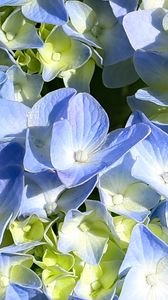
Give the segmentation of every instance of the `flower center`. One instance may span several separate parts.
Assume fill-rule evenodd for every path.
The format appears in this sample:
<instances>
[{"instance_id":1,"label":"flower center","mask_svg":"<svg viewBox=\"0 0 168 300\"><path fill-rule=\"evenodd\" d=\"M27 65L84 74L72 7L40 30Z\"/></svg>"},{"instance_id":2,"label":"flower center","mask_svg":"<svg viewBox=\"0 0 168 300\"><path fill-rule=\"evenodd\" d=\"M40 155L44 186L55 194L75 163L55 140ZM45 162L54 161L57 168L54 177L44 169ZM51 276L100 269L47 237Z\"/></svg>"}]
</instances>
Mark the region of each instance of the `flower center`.
<instances>
[{"instance_id":1,"label":"flower center","mask_svg":"<svg viewBox=\"0 0 168 300\"><path fill-rule=\"evenodd\" d=\"M75 152L74 157L75 161L78 162L83 163L87 161L88 159L88 153L86 151L78 150L79 151Z\"/></svg>"},{"instance_id":2,"label":"flower center","mask_svg":"<svg viewBox=\"0 0 168 300\"><path fill-rule=\"evenodd\" d=\"M84 222L79 225L81 226L79 226L81 231L86 232L90 230L90 226L86 223L88 222Z\"/></svg>"},{"instance_id":3,"label":"flower center","mask_svg":"<svg viewBox=\"0 0 168 300\"><path fill-rule=\"evenodd\" d=\"M0 273L0 290L2 288L6 288L9 284L9 278L6 276L2 275L2 273Z\"/></svg>"},{"instance_id":4,"label":"flower center","mask_svg":"<svg viewBox=\"0 0 168 300\"><path fill-rule=\"evenodd\" d=\"M52 56L52 60L56 62L60 61L61 58L61 54L59 53L53 53Z\"/></svg>"},{"instance_id":5,"label":"flower center","mask_svg":"<svg viewBox=\"0 0 168 300\"><path fill-rule=\"evenodd\" d=\"M94 281L91 285L92 291L94 291L99 290L102 286L101 282L98 280Z\"/></svg>"},{"instance_id":6,"label":"flower center","mask_svg":"<svg viewBox=\"0 0 168 300\"><path fill-rule=\"evenodd\" d=\"M123 195L119 194L117 194L112 197L112 201L114 205L118 205L122 204L124 199Z\"/></svg>"},{"instance_id":7,"label":"flower center","mask_svg":"<svg viewBox=\"0 0 168 300\"><path fill-rule=\"evenodd\" d=\"M15 34L11 32L7 32L6 35L6 37L8 41L12 41L15 37Z\"/></svg>"},{"instance_id":8,"label":"flower center","mask_svg":"<svg viewBox=\"0 0 168 300\"><path fill-rule=\"evenodd\" d=\"M31 229L32 228L31 225L27 224L27 225L23 227L23 231L26 233L28 233Z\"/></svg>"},{"instance_id":9,"label":"flower center","mask_svg":"<svg viewBox=\"0 0 168 300\"><path fill-rule=\"evenodd\" d=\"M147 284L151 286L152 287L157 284L157 278L156 274L152 273L146 276L146 278Z\"/></svg>"}]
</instances>

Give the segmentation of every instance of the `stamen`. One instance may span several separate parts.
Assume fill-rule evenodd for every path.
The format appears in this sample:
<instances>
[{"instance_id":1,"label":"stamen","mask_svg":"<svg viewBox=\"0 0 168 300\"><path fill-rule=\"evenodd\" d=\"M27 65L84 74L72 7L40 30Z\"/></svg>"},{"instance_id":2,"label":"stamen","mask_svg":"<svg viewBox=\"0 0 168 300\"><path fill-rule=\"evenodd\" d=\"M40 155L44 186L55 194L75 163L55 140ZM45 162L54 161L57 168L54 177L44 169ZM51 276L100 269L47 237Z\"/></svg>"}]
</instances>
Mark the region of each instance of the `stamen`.
<instances>
[{"instance_id":1,"label":"stamen","mask_svg":"<svg viewBox=\"0 0 168 300\"><path fill-rule=\"evenodd\" d=\"M88 159L88 153L86 151L78 150L79 151L75 152L74 157L75 161L78 162L83 163L87 161Z\"/></svg>"}]
</instances>

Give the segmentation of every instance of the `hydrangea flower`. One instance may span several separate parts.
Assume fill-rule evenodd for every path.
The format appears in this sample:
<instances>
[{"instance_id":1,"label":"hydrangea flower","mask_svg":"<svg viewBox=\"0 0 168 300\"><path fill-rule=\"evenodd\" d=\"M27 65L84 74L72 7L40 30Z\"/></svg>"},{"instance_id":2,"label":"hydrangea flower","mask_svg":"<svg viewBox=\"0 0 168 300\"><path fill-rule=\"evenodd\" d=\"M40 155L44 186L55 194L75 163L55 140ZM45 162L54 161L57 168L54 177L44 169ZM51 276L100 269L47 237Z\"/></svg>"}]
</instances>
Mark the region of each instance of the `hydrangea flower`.
<instances>
[{"instance_id":1,"label":"hydrangea flower","mask_svg":"<svg viewBox=\"0 0 168 300\"><path fill-rule=\"evenodd\" d=\"M132 233L131 240L125 257L120 269L120 275L127 273L120 296L119 295L119 300L123 300L142 299L140 300L155 299L159 300L162 299L166 299L168 295L166 276L167 278L167 262L168 246L153 234L143 225L136 225Z\"/></svg>"},{"instance_id":2,"label":"hydrangea flower","mask_svg":"<svg viewBox=\"0 0 168 300\"><path fill-rule=\"evenodd\" d=\"M75 261L74 257L70 254L63 254L50 249L46 249L43 256L42 261L43 262L35 262L43 269L42 274L42 279L47 291L51 298L56 300L58 299L67 300L72 291L76 284L77 276L75 275L74 268Z\"/></svg>"},{"instance_id":3,"label":"hydrangea flower","mask_svg":"<svg viewBox=\"0 0 168 300\"><path fill-rule=\"evenodd\" d=\"M82 41L89 45L97 48L97 54L102 55L103 71L103 80L105 85L109 87L117 87L128 84L132 82L137 80L137 75L134 69L132 62L130 58L133 54L133 50L130 45L121 23L115 18L111 9L108 1L104 2L98 2L94 0L88 0L83 3L76 1L67 1L66 6L68 13L70 17L70 23L63 25L64 31L70 36L74 38ZM129 72L126 71L126 75L123 75L123 69L129 69ZM115 76L118 69L120 76ZM125 65L128 68L124 68Z\"/></svg>"},{"instance_id":4,"label":"hydrangea flower","mask_svg":"<svg viewBox=\"0 0 168 300\"><path fill-rule=\"evenodd\" d=\"M47 37L45 41L44 46L38 49L39 53L38 52L38 57L42 65L42 76L44 81L50 81L60 74L60 72L65 71L72 69L76 69L80 67L86 63L91 56L91 52L90 48L79 41L72 39L66 35L61 27L54 27L53 29Z\"/></svg>"},{"instance_id":5,"label":"hydrangea flower","mask_svg":"<svg viewBox=\"0 0 168 300\"><path fill-rule=\"evenodd\" d=\"M118 271L120 266L123 259L123 253L119 247L113 243L114 242L109 241L107 250L103 256L99 264L92 266L94 265L85 264L79 280L76 285L74 291L75 295L84 299L89 300L95 299L96 300L112 300L115 292L115 288L114 284L118 276Z\"/></svg>"},{"instance_id":6,"label":"hydrangea flower","mask_svg":"<svg viewBox=\"0 0 168 300\"><path fill-rule=\"evenodd\" d=\"M17 65L15 65L11 67L6 71L6 79L1 86L0 91L0 95L3 99L22 102L28 106L32 106L40 97L40 93L42 89L43 83L41 76L36 74L32 75L27 74L22 71Z\"/></svg>"},{"instance_id":7,"label":"hydrangea flower","mask_svg":"<svg viewBox=\"0 0 168 300\"><path fill-rule=\"evenodd\" d=\"M15 220L15 221L11 223L9 228L13 238L14 242L16 245L33 241L38 241L42 240L44 234L45 226L44 219L43 222L35 215L31 215L30 217L24 220Z\"/></svg>"},{"instance_id":8,"label":"hydrangea flower","mask_svg":"<svg viewBox=\"0 0 168 300\"><path fill-rule=\"evenodd\" d=\"M132 218L136 221L143 222L150 213L150 209L156 206L160 199L160 195L153 190L146 184L137 180L131 176L131 171L135 161L132 157L130 153L129 153L124 156L125 157L112 168L100 176L99 183L99 187L100 197L107 209L117 214L126 216Z\"/></svg>"},{"instance_id":9,"label":"hydrangea flower","mask_svg":"<svg viewBox=\"0 0 168 300\"><path fill-rule=\"evenodd\" d=\"M133 154L136 159L135 163L132 169L132 175L139 180L141 180L150 185L154 189L161 195L165 197L168 197L167 179L168 169L167 147L168 139L168 134L163 131L156 126L151 123L142 113L137 112L130 118L129 125L135 123L144 121L143 122L147 124L151 127L151 134L143 141L138 144L132 151Z\"/></svg>"},{"instance_id":10,"label":"hydrangea flower","mask_svg":"<svg viewBox=\"0 0 168 300\"><path fill-rule=\"evenodd\" d=\"M26 151L24 161L25 169L32 172L38 172L47 169L56 169L60 179L65 186L70 187L84 183L99 173L103 169L113 163L123 155L133 146L147 135L149 134L148 126L141 124L128 128L119 130L113 133L107 135L109 123L108 118L105 112L98 102L94 98L88 94L79 94L74 96L76 90L68 89L61 89L47 95L34 105L28 117L28 128Z\"/></svg>"},{"instance_id":11,"label":"hydrangea flower","mask_svg":"<svg viewBox=\"0 0 168 300\"><path fill-rule=\"evenodd\" d=\"M113 238L117 238L114 230L112 218L110 214L106 210L104 206L99 202L91 200L87 202L88 206L88 210L83 213L77 210L71 210L66 214L63 225L61 227L59 233L58 250L66 254L71 251L75 251L78 256L87 263L94 265L98 264L107 248L107 243L110 237ZM74 232L73 233L73 240L70 233Z\"/></svg>"}]
</instances>

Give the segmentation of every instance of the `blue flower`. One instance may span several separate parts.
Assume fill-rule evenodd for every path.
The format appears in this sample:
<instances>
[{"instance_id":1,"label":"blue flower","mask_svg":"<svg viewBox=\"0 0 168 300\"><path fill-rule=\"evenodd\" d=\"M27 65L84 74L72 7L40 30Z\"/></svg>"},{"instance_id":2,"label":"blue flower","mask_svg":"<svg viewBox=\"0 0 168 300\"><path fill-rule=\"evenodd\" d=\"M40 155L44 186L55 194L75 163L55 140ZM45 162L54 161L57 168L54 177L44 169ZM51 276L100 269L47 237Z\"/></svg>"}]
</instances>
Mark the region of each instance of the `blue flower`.
<instances>
[{"instance_id":1,"label":"blue flower","mask_svg":"<svg viewBox=\"0 0 168 300\"><path fill-rule=\"evenodd\" d=\"M145 140L140 142L136 147L132 149L133 156L136 160L134 165L132 169L132 175L139 180L141 180L148 184L160 194L161 196L168 197L168 154L167 150L168 140L168 134L163 131L159 128L153 124L141 113L136 112L132 117L131 115L128 125L140 122L143 122L149 125L151 129L151 133Z\"/></svg>"},{"instance_id":2,"label":"blue flower","mask_svg":"<svg viewBox=\"0 0 168 300\"><path fill-rule=\"evenodd\" d=\"M28 123L29 129L27 134L26 151L24 161L25 169L29 171L36 172L42 171L46 169L53 169L57 170L59 178L65 186L70 187L83 183L87 181L96 175L105 168L112 164L122 156L133 146L147 135L149 134L148 128L142 124L135 125L129 128L123 129L107 134L109 125L109 121L107 115L101 106L93 97L88 94L83 93L74 96L76 90L68 89L61 89L47 95L34 105L31 112L28 117Z\"/></svg>"},{"instance_id":3,"label":"blue flower","mask_svg":"<svg viewBox=\"0 0 168 300\"><path fill-rule=\"evenodd\" d=\"M130 243L125 257L120 269L120 275L123 275L127 273L120 296L119 295L119 300L132 300L161 299L165 299L168 297L167 280L166 280L168 273L167 269L168 261L168 246L153 234L143 225L136 225L132 233Z\"/></svg>"},{"instance_id":4,"label":"blue flower","mask_svg":"<svg viewBox=\"0 0 168 300\"><path fill-rule=\"evenodd\" d=\"M136 179L131 175L131 171L133 166L135 162L133 158L130 153L127 153L122 160L118 162L111 168L100 177L99 182L99 187L100 197L102 201L108 210L120 215L124 215L142 223L150 212L150 209L156 206L160 199L160 195L158 194L146 184Z\"/></svg>"}]
</instances>

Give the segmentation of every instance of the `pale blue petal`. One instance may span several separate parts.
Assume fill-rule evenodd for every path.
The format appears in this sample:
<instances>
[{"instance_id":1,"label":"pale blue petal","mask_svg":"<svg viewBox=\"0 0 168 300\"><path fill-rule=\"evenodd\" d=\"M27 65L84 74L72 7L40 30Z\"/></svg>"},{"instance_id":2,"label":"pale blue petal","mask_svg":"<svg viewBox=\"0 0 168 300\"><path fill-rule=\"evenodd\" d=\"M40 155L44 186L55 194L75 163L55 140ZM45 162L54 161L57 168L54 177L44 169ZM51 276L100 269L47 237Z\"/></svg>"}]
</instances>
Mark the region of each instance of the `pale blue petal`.
<instances>
[{"instance_id":1,"label":"pale blue petal","mask_svg":"<svg viewBox=\"0 0 168 300\"><path fill-rule=\"evenodd\" d=\"M37 241L39 242L27 242L22 244L16 245L15 244L8 246L4 247L0 249L0 253L11 253L9 254L13 253L14 254L19 252L20 253L24 252L28 250L30 250L37 246L44 244L46 242L41 242Z\"/></svg>"},{"instance_id":2,"label":"pale blue petal","mask_svg":"<svg viewBox=\"0 0 168 300\"><path fill-rule=\"evenodd\" d=\"M29 129L27 134L26 147L26 151L24 161L24 163L26 170L30 170L34 172L39 172L44 170L49 167L49 168L53 168L50 162L50 142L52 129L51 126L54 122L60 119L66 115L66 110L68 103L71 98L76 92L74 89L67 88L67 89L64 88L50 93L45 96L39 101L34 105L28 117L28 123Z\"/></svg>"},{"instance_id":3,"label":"pale blue petal","mask_svg":"<svg viewBox=\"0 0 168 300\"><path fill-rule=\"evenodd\" d=\"M153 124L147 119L143 113L138 113L138 112L131 116L128 125L139 122L143 122L147 124L151 127L151 134L147 138L147 139L138 144L133 151L136 151L135 154L137 158L135 163L132 169L132 175L136 178L141 180L147 183L161 195L168 196L168 191L166 181L166 176L168 168L168 155L167 151L168 135L163 131ZM143 164L143 169L142 167Z\"/></svg>"},{"instance_id":4,"label":"pale blue petal","mask_svg":"<svg viewBox=\"0 0 168 300\"><path fill-rule=\"evenodd\" d=\"M66 10L65 9L63 0L56 0L54 4L52 0L42 0L34 0L22 6L22 12L24 16L33 21L40 23L44 23L57 25L61 25L67 22L68 19Z\"/></svg>"},{"instance_id":5,"label":"pale blue petal","mask_svg":"<svg viewBox=\"0 0 168 300\"><path fill-rule=\"evenodd\" d=\"M150 290L150 286L147 283L145 276L140 268L136 268L136 267L130 270L125 279L124 282L121 292L120 297L119 295L119 300L147 300L149 295Z\"/></svg>"},{"instance_id":6,"label":"pale blue petal","mask_svg":"<svg viewBox=\"0 0 168 300\"><path fill-rule=\"evenodd\" d=\"M151 211L147 210L152 208L160 201L160 196L153 190L147 185L143 183L138 181L131 176L131 171L134 161L129 153L125 155L123 160L100 177L99 185L99 189L100 195L101 200L108 209L113 212L120 215L124 215L134 219L137 221L142 222ZM117 199L118 194L120 198L123 197L118 204L114 199Z\"/></svg>"},{"instance_id":7,"label":"pale blue petal","mask_svg":"<svg viewBox=\"0 0 168 300\"><path fill-rule=\"evenodd\" d=\"M163 18L166 13L163 9L157 9L153 10L140 10L133 12L129 13L124 17L123 21L123 25L129 40L133 48L136 50L143 48L148 49L157 50L166 49L168 44L168 37L167 33L163 30L162 22Z\"/></svg>"},{"instance_id":8,"label":"pale blue petal","mask_svg":"<svg viewBox=\"0 0 168 300\"><path fill-rule=\"evenodd\" d=\"M93 157L92 162L101 161L103 161L105 166L108 167L118 160L120 158L125 154L134 146L149 135L150 131L150 128L144 124L140 124L137 127L138 123L136 126L132 126L126 129L119 129L113 132L109 133L106 141L103 146Z\"/></svg>"},{"instance_id":9,"label":"pale blue petal","mask_svg":"<svg viewBox=\"0 0 168 300\"><path fill-rule=\"evenodd\" d=\"M90 95L86 93L80 93L70 100L68 108L68 119L72 127L73 139L74 150L85 150L90 151L95 148L99 146L105 138L108 131L109 126L109 122L108 117L106 113L99 103Z\"/></svg>"},{"instance_id":10,"label":"pale blue petal","mask_svg":"<svg viewBox=\"0 0 168 300\"><path fill-rule=\"evenodd\" d=\"M62 120L64 121L59 121L54 124L53 126L51 142L51 149L50 153L51 157L51 161L54 168L58 170L65 170L69 168L74 165L75 160L74 159L73 138L72 133L72 129L71 125L68 120Z\"/></svg>"},{"instance_id":11,"label":"pale blue petal","mask_svg":"<svg viewBox=\"0 0 168 300\"><path fill-rule=\"evenodd\" d=\"M0 138L24 138L25 136L25 130L27 126L27 115L30 111L29 107L25 106L25 105L18 102L11 101L0 99L1 100L0 109L0 116L1 114L0 123Z\"/></svg>"},{"instance_id":12,"label":"pale blue petal","mask_svg":"<svg viewBox=\"0 0 168 300\"><path fill-rule=\"evenodd\" d=\"M130 12L136 10L136 9L138 5L138 0L126 0L128 1L122 0L113 0L109 1L111 6L113 10L114 15L120 20L121 19L122 21L123 16L124 16Z\"/></svg>"},{"instance_id":13,"label":"pale blue petal","mask_svg":"<svg viewBox=\"0 0 168 300\"><path fill-rule=\"evenodd\" d=\"M121 275L126 272L127 272L129 268L135 267L139 267L140 269L145 265L150 267L152 264L156 264L162 257L167 256L168 246L161 240L157 237L143 225L136 225L133 230L131 237L130 243L125 257L123 262L120 268L119 274Z\"/></svg>"},{"instance_id":14,"label":"pale blue petal","mask_svg":"<svg viewBox=\"0 0 168 300\"><path fill-rule=\"evenodd\" d=\"M52 169L52 165L50 159L50 144L51 128L49 127L31 127L31 128L27 130L26 141L26 149L24 159L24 166L25 170L33 173L45 171L47 169Z\"/></svg>"},{"instance_id":15,"label":"pale blue petal","mask_svg":"<svg viewBox=\"0 0 168 300\"><path fill-rule=\"evenodd\" d=\"M62 88L51 92L47 94L36 103L34 104L28 117L28 125L29 127L40 126L46 126L51 125L62 117L66 117L66 114L63 112L66 111L69 100L76 94L76 90L71 88Z\"/></svg>"}]
</instances>

